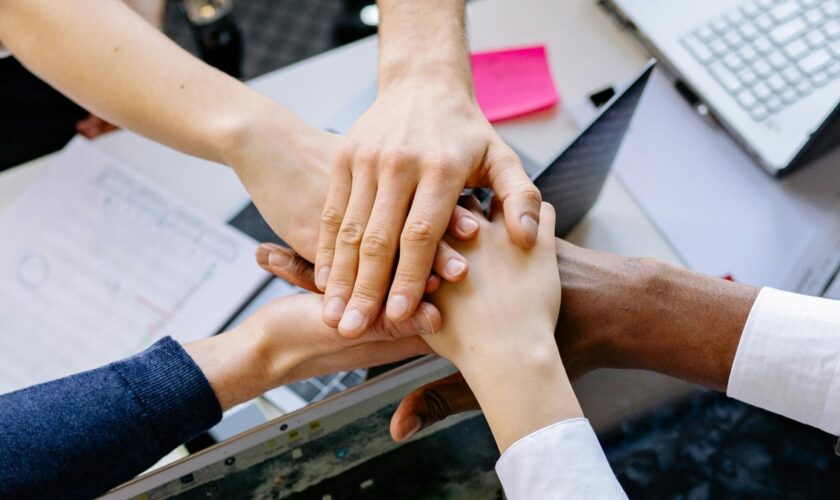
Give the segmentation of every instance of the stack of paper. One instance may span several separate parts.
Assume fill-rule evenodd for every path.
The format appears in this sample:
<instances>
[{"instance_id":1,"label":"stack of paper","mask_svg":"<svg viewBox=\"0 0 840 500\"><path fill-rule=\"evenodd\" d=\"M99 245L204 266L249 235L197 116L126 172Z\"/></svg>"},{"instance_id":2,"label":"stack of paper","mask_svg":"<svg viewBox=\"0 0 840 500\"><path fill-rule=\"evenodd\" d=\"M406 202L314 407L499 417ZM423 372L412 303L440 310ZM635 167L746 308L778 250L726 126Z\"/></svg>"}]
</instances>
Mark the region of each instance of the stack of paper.
<instances>
[{"instance_id":1,"label":"stack of paper","mask_svg":"<svg viewBox=\"0 0 840 500\"><path fill-rule=\"evenodd\" d=\"M211 219L87 143L76 140L58 156L50 170L0 217L0 394L105 364L135 353L167 334L183 342L214 335L266 278L254 261L255 242L222 222Z\"/></svg>"}]
</instances>

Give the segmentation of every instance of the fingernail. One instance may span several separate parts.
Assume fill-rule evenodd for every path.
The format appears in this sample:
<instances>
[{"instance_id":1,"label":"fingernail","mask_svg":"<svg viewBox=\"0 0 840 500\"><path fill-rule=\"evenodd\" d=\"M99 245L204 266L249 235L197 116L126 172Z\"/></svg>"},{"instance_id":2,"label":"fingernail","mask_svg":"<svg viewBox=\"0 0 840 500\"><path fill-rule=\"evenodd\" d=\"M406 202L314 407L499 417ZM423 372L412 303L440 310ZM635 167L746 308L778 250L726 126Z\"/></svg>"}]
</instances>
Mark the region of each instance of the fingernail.
<instances>
[{"instance_id":1,"label":"fingernail","mask_svg":"<svg viewBox=\"0 0 840 500\"><path fill-rule=\"evenodd\" d=\"M288 266L290 262L290 256L283 252L274 250L276 251L270 251L268 255L268 262L271 267L283 268Z\"/></svg>"},{"instance_id":2,"label":"fingernail","mask_svg":"<svg viewBox=\"0 0 840 500\"><path fill-rule=\"evenodd\" d=\"M434 329L432 325L431 319L426 311L424 307L420 307L418 311L411 320L413 324L418 333L423 334L430 334L434 333Z\"/></svg>"},{"instance_id":3,"label":"fingernail","mask_svg":"<svg viewBox=\"0 0 840 500\"><path fill-rule=\"evenodd\" d=\"M266 266L269 265L269 256L271 253L270 249L264 245L259 245L255 254L257 262L262 266Z\"/></svg>"},{"instance_id":4,"label":"fingernail","mask_svg":"<svg viewBox=\"0 0 840 500\"><path fill-rule=\"evenodd\" d=\"M445 267L446 273L451 276L458 276L465 270L466 266L464 262L458 259L452 258L447 263Z\"/></svg>"},{"instance_id":5,"label":"fingernail","mask_svg":"<svg viewBox=\"0 0 840 500\"><path fill-rule=\"evenodd\" d=\"M338 297L334 297L329 299L325 307L324 314L325 318L331 321L339 321L342 317L342 315L346 306L345 302L342 298Z\"/></svg>"},{"instance_id":6,"label":"fingernail","mask_svg":"<svg viewBox=\"0 0 840 500\"><path fill-rule=\"evenodd\" d=\"M398 440L403 441L408 439L417 433L422 428L422 421L416 414L410 414L398 425Z\"/></svg>"},{"instance_id":7,"label":"fingernail","mask_svg":"<svg viewBox=\"0 0 840 500\"><path fill-rule=\"evenodd\" d=\"M345 332L353 332L357 331L363 327L365 321L365 317L361 310L355 308L351 308L344 313L339 324L339 329Z\"/></svg>"},{"instance_id":8,"label":"fingernail","mask_svg":"<svg viewBox=\"0 0 840 500\"><path fill-rule=\"evenodd\" d=\"M538 223L536 219L530 215L526 214L526 215L521 216L520 221L522 227L526 235L526 237L530 243L536 242L538 231Z\"/></svg>"},{"instance_id":9,"label":"fingernail","mask_svg":"<svg viewBox=\"0 0 840 500\"><path fill-rule=\"evenodd\" d=\"M478 228L478 223L473 219L469 217L460 217L457 223L458 229L465 233L470 233Z\"/></svg>"},{"instance_id":10,"label":"fingernail","mask_svg":"<svg viewBox=\"0 0 840 500\"><path fill-rule=\"evenodd\" d=\"M391 318L399 318L403 317L406 313L408 309L408 300L406 296L402 295L395 295L390 298L387 305L386 311L387 315Z\"/></svg>"},{"instance_id":11,"label":"fingernail","mask_svg":"<svg viewBox=\"0 0 840 500\"><path fill-rule=\"evenodd\" d=\"M330 266L322 266L318 271L316 278L316 286L321 290L325 289L329 278L330 270Z\"/></svg>"}]
</instances>

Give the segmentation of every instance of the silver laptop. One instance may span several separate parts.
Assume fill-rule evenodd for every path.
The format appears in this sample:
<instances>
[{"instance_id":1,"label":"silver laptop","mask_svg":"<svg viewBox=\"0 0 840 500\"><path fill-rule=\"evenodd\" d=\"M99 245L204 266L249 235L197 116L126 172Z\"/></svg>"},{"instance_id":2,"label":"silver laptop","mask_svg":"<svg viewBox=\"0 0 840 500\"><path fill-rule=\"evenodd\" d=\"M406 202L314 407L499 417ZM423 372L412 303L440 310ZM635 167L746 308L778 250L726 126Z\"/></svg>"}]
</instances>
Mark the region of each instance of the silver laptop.
<instances>
[{"instance_id":1,"label":"silver laptop","mask_svg":"<svg viewBox=\"0 0 840 500\"><path fill-rule=\"evenodd\" d=\"M614 12L641 39L660 61L741 144L758 163L774 175L781 175L820 156L840 143L840 125L837 118L840 101L840 0L601 0L601 4Z\"/></svg>"}]
</instances>

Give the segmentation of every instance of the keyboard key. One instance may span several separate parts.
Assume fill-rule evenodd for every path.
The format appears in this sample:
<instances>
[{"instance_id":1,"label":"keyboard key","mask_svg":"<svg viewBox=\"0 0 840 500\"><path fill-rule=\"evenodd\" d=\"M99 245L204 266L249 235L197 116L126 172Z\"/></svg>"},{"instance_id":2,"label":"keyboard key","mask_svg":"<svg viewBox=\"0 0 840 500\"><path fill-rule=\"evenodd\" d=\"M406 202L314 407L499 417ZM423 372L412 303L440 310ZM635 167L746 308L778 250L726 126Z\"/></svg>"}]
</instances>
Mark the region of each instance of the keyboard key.
<instances>
[{"instance_id":1,"label":"keyboard key","mask_svg":"<svg viewBox=\"0 0 840 500\"><path fill-rule=\"evenodd\" d=\"M762 105L758 105L752 109L750 113L753 119L757 121L763 121L768 115L768 111L766 107Z\"/></svg>"},{"instance_id":2,"label":"keyboard key","mask_svg":"<svg viewBox=\"0 0 840 500\"><path fill-rule=\"evenodd\" d=\"M781 3L776 4L770 11L770 16L778 23L782 23L801 13L802 9L796 0L786 0Z\"/></svg>"},{"instance_id":3,"label":"keyboard key","mask_svg":"<svg viewBox=\"0 0 840 500\"><path fill-rule=\"evenodd\" d=\"M753 2L744 2L740 7L741 12L747 17L750 18L754 17L761 12L760 8Z\"/></svg>"},{"instance_id":4,"label":"keyboard key","mask_svg":"<svg viewBox=\"0 0 840 500\"><path fill-rule=\"evenodd\" d=\"M760 30L766 32L773 28L774 23L770 17L766 14L762 14L755 18L753 22Z\"/></svg>"},{"instance_id":5,"label":"keyboard key","mask_svg":"<svg viewBox=\"0 0 840 500\"><path fill-rule=\"evenodd\" d=\"M788 85L786 81L778 74L774 74L768 78L767 81L768 86L777 94L782 92Z\"/></svg>"},{"instance_id":6,"label":"keyboard key","mask_svg":"<svg viewBox=\"0 0 840 500\"><path fill-rule=\"evenodd\" d=\"M749 110L758 105L759 102L755 95L748 89L743 89L737 94L736 99L738 102L744 109Z\"/></svg>"},{"instance_id":7,"label":"keyboard key","mask_svg":"<svg viewBox=\"0 0 840 500\"><path fill-rule=\"evenodd\" d=\"M723 35L730 30L729 25L722 19L718 19L711 22L710 25L711 29L715 31L718 35Z\"/></svg>"},{"instance_id":8,"label":"keyboard key","mask_svg":"<svg viewBox=\"0 0 840 500\"><path fill-rule=\"evenodd\" d=\"M724 41L718 38L714 40L709 44L709 48L716 56L721 57L730 51L730 50Z\"/></svg>"},{"instance_id":9,"label":"keyboard key","mask_svg":"<svg viewBox=\"0 0 840 500\"><path fill-rule=\"evenodd\" d=\"M759 30L750 22L745 22L739 26L738 30L742 37L747 40L751 41L757 38L760 34Z\"/></svg>"},{"instance_id":10,"label":"keyboard key","mask_svg":"<svg viewBox=\"0 0 840 500\"><path fill-rule=\"evenodd\" d=\"M756 5L760 8L764 10L768 10L772 8L774 5L774 1L772 0L756 0Z\"/></svg>"},{"instance_id":11,"label":"keyboard key","mask_svg":"<svg viewBox=\"0 0 840 500\"><path fill-rule=\"evenodd\" d=\"M727 54L723 59L723 64L729 69L734 72L738 71L744 67L744 63L741 59L735 52Z\"/></svg>"},{"instance_id":12,"label":"keyboard key","mask_svg":"<svg viewBox=\"0 0 840 500\"><path fill-rule=\"evenodd\" d=\"M363 381L363 377L354 371L351 371L344 375L341 380L343 384L347 387L351 387L357 385Z\"/></svg>"},{"instance_id":13,"label":"keyboard key","mask_svg":"<svg viewBox=\"0 0 840 500\"><path fill-rule=\"evenodd\" d=\"M808 8L818 6L821 0L799 0L800 4Z\"/></svg>"},{"instance_id":14,"label":"keyboard key","mask_svg":"<svg viewBox=\"0 0 840 500\"><path fill-rule=\"evenodd\" d=\"M755 61L759 56L755 49L750 45L744 45L739 49L738 53L743 60L747 63L751 63Z\"/></svg>"},{"instance_id":15,"label":"keyboard key","mask_svg":"<svg viewBox=\"0 0 840 500\"><path fill-rule=\"evenodd\" d=\"M757 76L753 70L748 67L746 67L737 72L737 76L740 81L746 86L750 86L757 80Z\"/></svg>"},{"instance_id":16,"label":"keyboard key","mask_svg":"<svg viewBox=\"0 0 840 500\"><path fill-rule=\"evenodd\" d=\"M767 59L772 66L777 70L782 70L789 66L790 63L785 55L778 51L776 51L769 55Z\"/></svg>"},{"instance_id":17,"label":"keyboard key","mask_svg":"<svg viewBox=\"0 0 840 500\"><path fill-rule=\"evenodd\" d=\"M799 97L798 94L794 88L788 88L782 92L780 96L783 102L787 105L789 105L797 101Z\"/></svg>"},{"instance_id":18,"label":"keyboard key","mask_svg":"<svg viewBox=\"0 0 840 500\"><path fill-rule=\"evenodd\" d=\"M821 30L813 30L809 31L805 38L810 48L814 49L819 48L826 44L827 38Z\"/></svg>"},{"instance_id":19,"label":"keyboard key","mask_svg":"<svg viewBox=\"0 0 840 500\"><path fill-rule=\"evenodd\" d=\"M731 29L723 37L728 46L735 50L739 48L746 42L737 30Z\"/></svg>"},{"instance_id":20,"label":"keyboard key","mask_svg":"<svg viewBox=\"0 0 840 500\"><path fill-rule=\"evenodd\" d=\"M780 97L773 96L764 103L770 113L775 113L780 110L784 107L784 104Z\"/></svg>"},{"instance_id":21,"label":"keyboard key","mask_svg":"<svg viewBox=\"0 0 840 500\"><path fill-rule=\"evenodd\" d=\"M831 20L826 22L823 28L824 33L831 39L835 39L840 37L840 21L835 20Z\"/></svg>"},{"instance_id":22,"label":"keyboard key","mask_svg":"<svg viewBox=\"0 0 840 500\"><path fill-rule=\"evenodd\" d=\"M697 60L703 64L706 64L710 62L714 59L714 55L708 47L698 39L693 36L690 36L683 39L683 43L688 50L692 53Z\"/></svg>"},{"instance_id":23,"label":"keyboard key","mask_svg":"<svg viewBox=\"0 0 840 500\"><path fill-rule=\"evenodd\" d=\"M774 77L779 75L773 74L773 69L765 60L761 60L761 59L754 62L752 66L753 69L760 78L764 79L768 78L772 73Z\"/></svg>"},{"instance_id":24,"label":"keyboard key","mask_svg":"<svg viewBox=\"0 0 840 500\"><path fill-rule=\"evenodd\" d=\"M709 42L716 37L715 33L712 29L707 26L704 26L695 31L695 35L701 40L705 42Z\"/></svg>"},{"instance_id":25,"label":"keyboard key","mask_svg":"<svg viewBox=\"0 0 840 500\"><path fill-rule=\"evenodd\" d=\"M794 85L804 78L803 76L796 66L790 66L782 72L783 77L786 79L789 84Z\"/></svg>"},{"instance_id":26,"label":"keyboard key","mask_svg":"<svg viewBox=\"0 0 840 500\"><path fill-rule=\"evenodd\" d=\"M827 70L824 70L811 75L811 83L816 87L821 87L830 81L829 76Z\"/></svg>"},{"instance_id":27,"label":"keyboard key","mask_svg":"<svg viewBox=\"0 0 840 500\"><path fill-rule=\"evenodd\" d=\"M840 39L834 41L829 44L828 48L830 52L834 55L835 59L840 59Z\"/></svg>"},{"instance_id":28,"label":"keyboard key","mask_svg":"<svg viewBox=\"0 0 840 500\"><path fill-rule=\"evenodd\" d=\"M764 101L768 99L773 95L771 90L767 84L763 82L759 81L752 87L752 91L759 100Z\"/></svg>"},{"instance_id":29,"label":"keyboard key","mask_svg":"<svg viewBox=\"0 0 840 500\"><path fill-rule=\"evenodd\" d=\"M796 60L804 56L808 51L808 47L804 40L800 39L796 39L789 43L784 47L784 51L787 56L792 60Z\"/></svg>"},{"instance_id":30,"label":"keyboard key","mask_svg":"<svg viewBox=\"0 0 840 500\"><path fill-rule=\"evenodd\" d=\"M745 22L746 20L743 15L739 10L735 10L726 14L723 18L732 26L737 27L741 24Z\"/></svg>"},{"instance_id":31,"label":"keyboard key","mask_svg":"<svg viewBox=\"0 0 840 500\"><path fill-rule=\"evenodd\" d=\"M830 78L834 78L840 75L840 61L835 61L828 67L827 71Z\"/></svg>"},{"instance_id":32,"label":"keyboard key","mask_svg":"<svg viewBox=\"0 0 840 500\"><path fill-rule=\"evenodd\" d=\"M753 41L753 46L758 53L765 56L770 53L774 50L774 45L766 37L762 35L757 38Z\"/></svg>"},{"instance_id":33,"label":"keyboard key","mask_svg":"<svg viewBox=\"0 0 840 500\"><path fill-rule=\"evenodd\" d=\"M807 96L811 92L813 88L810 82L806 79L801 79L795 86L796 90L800 96Z\"/></svg>"},{"instance_id":34,"label":"keyboard key","mask_svg":"<svg viewBox=\"0 0 840 500\"><path fill-rule=\"evenodd\" d=\"M825 17L823 13L816 9L812 9L814 10L809 10L805 13L804 17L806 21L811 27L815 27L823 24Z\"/></svg>"},{"instance_id":35,"label":"keyboard key","mask_svg":"<svg viewBox=\"0 0 840 500\"><path fill-rule=\"evenodd\" d=\"M795 18L784 24L778 26L771 31L769 35L770 39L777 45L782 46L786 44L790 41L804 34L808 27L804 20L800 18Z\"/></svg>"},{"instance_id":36,"label":"keyboard key","mask_svg":"<svg viewBox=\"0 0 840 500\"><path fill-rule=\"evenodd\" d=\"M713 77L722 85L725 90L731 94L734 94L742 88L742 84L736 76L724 66L722 62L716 61L711 64L708 68Z\"/></svg>"},{"instance_id":37,"label":"keyboard key","mask_svg":"<svg viewBox=\"0 0 840 500\"><path fill-rule=\"evenodd\" d=\"M820 49L809 54L798 62L799 68L806 74L810 75L815 73L827 66L832 61L832 57L827 49Z\"/></svg>"},{"instance_id":38,"label":"keyboard key","mask_svg":"<svg viewBox=\"0 0 840 500\"><path fill-rule=\"evenodd\" d=\"M825 14L830 17L837 17L840 13L840 4L835 0L825 0L822 4L822 9Z\"/></svg>"}]
</instances>

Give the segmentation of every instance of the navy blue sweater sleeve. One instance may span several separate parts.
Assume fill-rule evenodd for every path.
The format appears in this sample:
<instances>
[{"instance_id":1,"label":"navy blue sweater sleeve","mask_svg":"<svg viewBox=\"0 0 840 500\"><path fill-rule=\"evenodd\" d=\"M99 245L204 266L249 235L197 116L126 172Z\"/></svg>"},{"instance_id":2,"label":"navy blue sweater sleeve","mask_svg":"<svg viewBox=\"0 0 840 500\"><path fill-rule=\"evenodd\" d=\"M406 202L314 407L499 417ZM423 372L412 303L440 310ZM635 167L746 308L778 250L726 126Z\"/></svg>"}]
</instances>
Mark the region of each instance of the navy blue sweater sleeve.
<instances>
[{"instance_id":1,"label":"navy blue sweater sleeve","mask_svg":"<svg viewBox=\"0 0 840 500\"><path fill-rule=\"evenodd\" d=\"M93 370L0 396L0 498L90 498L101 494L141 473L174 448L211 427L221 419L221 409L209 383L199 368L177 342L167 337L136 356Z\"/></svg>"}]
</instances>

